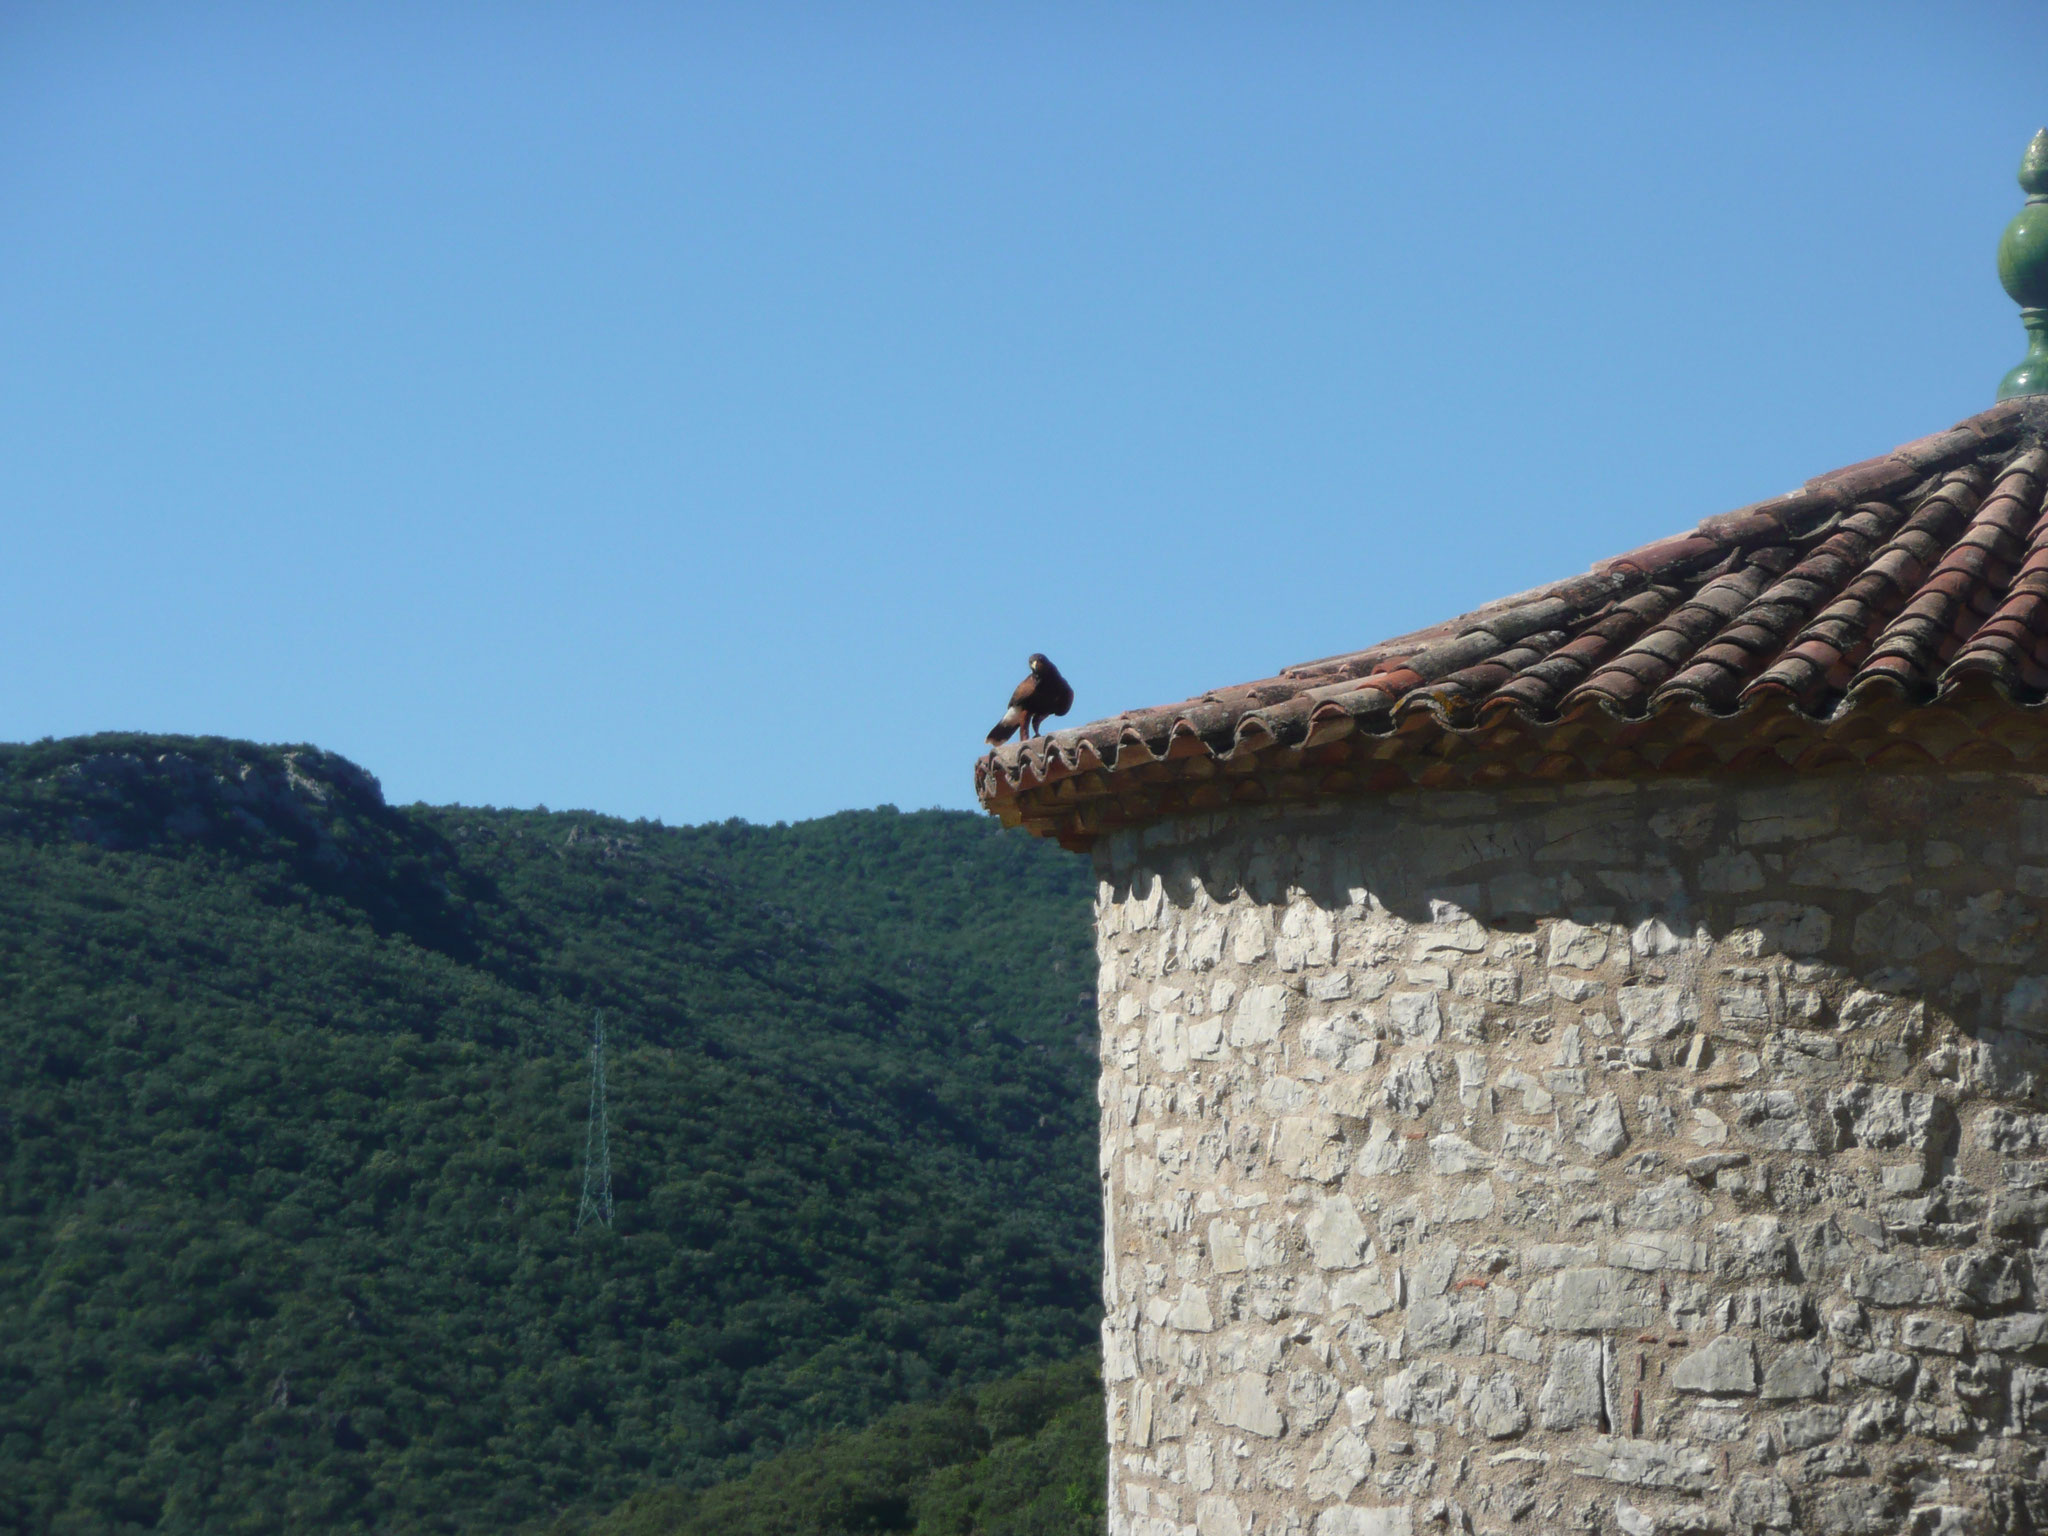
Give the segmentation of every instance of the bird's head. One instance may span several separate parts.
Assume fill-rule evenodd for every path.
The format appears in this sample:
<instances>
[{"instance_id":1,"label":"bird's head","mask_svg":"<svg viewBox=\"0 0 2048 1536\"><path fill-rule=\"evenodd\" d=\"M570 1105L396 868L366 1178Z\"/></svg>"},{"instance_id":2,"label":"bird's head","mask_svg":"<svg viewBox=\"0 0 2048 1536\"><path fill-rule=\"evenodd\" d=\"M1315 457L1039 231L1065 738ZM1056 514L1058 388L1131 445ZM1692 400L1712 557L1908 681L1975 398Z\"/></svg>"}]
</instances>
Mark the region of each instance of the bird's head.
<instances>
[{"instance_id":1,"label":"bird's head","mask_svg":"<svg viewBox=\"0 0 2048 1536\"><path fill-rule=\"evenodd\" d=\"M1041 675L1050 668L1051 664L1046 656L1040 653L1034 653L1029 657L1028 664L1029 670L1035 675Z\"/></svg>"}]
</instances>

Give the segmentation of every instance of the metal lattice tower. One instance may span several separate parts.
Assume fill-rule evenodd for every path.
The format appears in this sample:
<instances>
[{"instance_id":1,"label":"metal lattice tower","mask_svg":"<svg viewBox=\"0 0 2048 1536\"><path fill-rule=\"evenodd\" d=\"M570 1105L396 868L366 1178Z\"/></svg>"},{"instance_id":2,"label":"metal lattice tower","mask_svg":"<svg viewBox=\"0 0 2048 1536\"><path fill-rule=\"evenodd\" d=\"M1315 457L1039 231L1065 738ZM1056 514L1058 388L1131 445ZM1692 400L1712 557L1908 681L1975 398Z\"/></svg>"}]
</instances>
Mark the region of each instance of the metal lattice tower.
<instances>
[{"instance_id":1,"label":"metal lattice tower","mask_svg":"<svg viewBox=\"0 0 2048 1536\"><path fill-rule=\"evenodd\" d=\"M583 1188L574 1230L578 1233L589 1220L611 1225L613 1216L605 1060L604 1014L601 1009L594 1020L591 1053L592 1070L586 1140Z\"/></svg>"}]
</instances>

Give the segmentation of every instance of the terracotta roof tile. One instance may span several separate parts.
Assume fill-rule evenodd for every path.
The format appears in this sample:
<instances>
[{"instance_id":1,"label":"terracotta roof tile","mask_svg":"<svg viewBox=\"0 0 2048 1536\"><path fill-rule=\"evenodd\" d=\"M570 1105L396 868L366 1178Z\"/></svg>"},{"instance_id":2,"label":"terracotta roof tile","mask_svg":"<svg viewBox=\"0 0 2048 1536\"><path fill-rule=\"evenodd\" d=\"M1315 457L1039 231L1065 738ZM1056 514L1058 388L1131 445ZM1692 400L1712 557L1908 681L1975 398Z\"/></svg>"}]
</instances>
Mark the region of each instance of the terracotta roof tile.
<instances>
[{"instance_id":1,"label":"terracotta roof tile","mask_svg":"<svg viewBox=\"0 0 2048 1536\"><path fill-rule=\"evenodd\" d=\"M1277 676L1003 747L976 764L977 792L992 811L1078 846L1115 827L1206 807L1423 785L1476 784L1628 772L1815 771L1844 764L2048 761L2048 399L2019 397L1927 438L1602 562L1587 574L1514 595L1455 619L1361 650L1290 667Z\"/></svg>"}]
</instances>

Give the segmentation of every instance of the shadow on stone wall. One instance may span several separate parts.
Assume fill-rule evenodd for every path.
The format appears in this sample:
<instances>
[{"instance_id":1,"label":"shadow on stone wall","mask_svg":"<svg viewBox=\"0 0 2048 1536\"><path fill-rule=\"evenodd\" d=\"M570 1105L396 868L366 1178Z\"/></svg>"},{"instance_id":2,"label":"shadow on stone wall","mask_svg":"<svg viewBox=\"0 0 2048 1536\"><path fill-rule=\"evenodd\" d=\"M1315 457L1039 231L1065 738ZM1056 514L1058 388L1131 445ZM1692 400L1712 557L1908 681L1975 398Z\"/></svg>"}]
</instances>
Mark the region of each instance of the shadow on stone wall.
<instances>
[{"instance_id":1,"label":"shadow on stone wall","mask_svg":"<svg viewBox=\"0 0 2048 1536\"><path fill-rule=\"evenodd\" d=\"M1870 995L1913 1006L1918 1021L1899 1042L1902 1052L1920 1048L1947 1023L1973 1043L1962 1081L2004 1098L2048 1098L2048 965L2042 919L2048 880L2048 781L2023 774L1981 774L1595 784L1498 793L1412 793L1317 808L1237 811L1194 817L1111 838L1097 854L1108 902L1154 904L1186 917L1252 908L1305 915L1375 912L1426 932L1474 922L1487 938L1552 934L1559 923L1592 929L1629 954L1635 974L1682 967L1685 955L1715 951L1723 967L1744 961L1813 990L1820 1012L1790 1022L1828 1028L1844 1008L1873 1007ZM1789 1022L1781 1008L1746 1012L1738 988L1720 987L1736 1020L1711 1007L1702 1022L1761 1027ZM1384 955L1337 956L1339 964L1392 962Z\"/></svg>"}]
</instances>

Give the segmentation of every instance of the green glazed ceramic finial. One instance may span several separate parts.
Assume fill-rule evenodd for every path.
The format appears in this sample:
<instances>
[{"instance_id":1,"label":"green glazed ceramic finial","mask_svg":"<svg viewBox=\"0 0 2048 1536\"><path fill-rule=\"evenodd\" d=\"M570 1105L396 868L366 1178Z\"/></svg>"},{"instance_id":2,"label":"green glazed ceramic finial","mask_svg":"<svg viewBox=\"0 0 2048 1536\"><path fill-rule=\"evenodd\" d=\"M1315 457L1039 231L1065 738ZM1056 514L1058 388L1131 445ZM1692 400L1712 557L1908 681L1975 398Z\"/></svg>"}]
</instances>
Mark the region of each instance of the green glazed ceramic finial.
<instances>
[{"instance_id":1,"label":"green glazed ceramic finial","mask_svg":"<svg viewBox=\"0 0 2048 1536\"><path fill-rule=\"evenodd\" d=\"M2028 355L2003 378L1997 398L2048 393L2048 127L2036 133L2022 159L2018 179L2029 200L2007 226L1998 249L1998 274L2007 293L2021 306L2021 320L2029 335Z\"/></svg>"}]
</instances>

